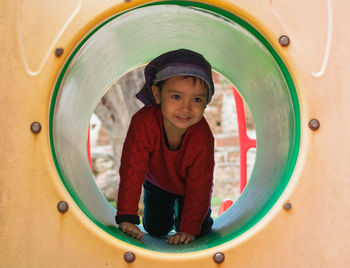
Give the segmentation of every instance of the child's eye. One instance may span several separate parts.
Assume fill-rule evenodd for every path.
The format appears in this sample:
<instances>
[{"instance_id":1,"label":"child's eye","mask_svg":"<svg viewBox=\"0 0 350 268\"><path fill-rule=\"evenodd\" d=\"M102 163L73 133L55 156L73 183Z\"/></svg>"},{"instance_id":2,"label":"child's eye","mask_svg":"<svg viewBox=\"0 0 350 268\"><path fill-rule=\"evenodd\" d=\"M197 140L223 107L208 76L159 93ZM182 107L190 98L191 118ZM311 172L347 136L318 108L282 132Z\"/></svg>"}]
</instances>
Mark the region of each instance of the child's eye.
<instances>
[{"instance_id":1,"label":"child's eye","mask_svg":"<svg viewBox=\"0 0 350 268\"><path fill-rule=\"evenodd\" d=\"M180 96L175 94L176 95L172 95L172 99L177 100L181 99L180 98Z\"/></svg>"},{"instance_id":2,"label":"child's eye","mask_svg":"<svg viewBox=\"0 0 350 268\"><path fill-rule=\"evenodd\" d=\"M202 99L200 98L194 98L194 100L193 101L197 103L203 102L202 101Z\"/></svg>"}]
</instances>

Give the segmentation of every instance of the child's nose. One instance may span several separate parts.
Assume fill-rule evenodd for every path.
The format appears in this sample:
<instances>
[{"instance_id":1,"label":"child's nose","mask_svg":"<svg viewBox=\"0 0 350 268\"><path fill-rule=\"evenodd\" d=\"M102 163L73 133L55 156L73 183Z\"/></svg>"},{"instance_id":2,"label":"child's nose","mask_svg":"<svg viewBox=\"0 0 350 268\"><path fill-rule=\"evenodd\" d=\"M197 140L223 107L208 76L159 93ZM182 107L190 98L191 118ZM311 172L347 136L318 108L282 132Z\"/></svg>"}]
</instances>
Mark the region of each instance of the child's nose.
<instances>
[{"instance_id":1,"label":"child's nose","mask_svg":"<svg viewBox=\"0 0 350 268\"><path fill-rule=\"evenodd\" d=\"M188 111L191 110L191 100L188 100L184 99L184 101L182 103L182 108L184 111Z\"/></svg>"}]
</instances>

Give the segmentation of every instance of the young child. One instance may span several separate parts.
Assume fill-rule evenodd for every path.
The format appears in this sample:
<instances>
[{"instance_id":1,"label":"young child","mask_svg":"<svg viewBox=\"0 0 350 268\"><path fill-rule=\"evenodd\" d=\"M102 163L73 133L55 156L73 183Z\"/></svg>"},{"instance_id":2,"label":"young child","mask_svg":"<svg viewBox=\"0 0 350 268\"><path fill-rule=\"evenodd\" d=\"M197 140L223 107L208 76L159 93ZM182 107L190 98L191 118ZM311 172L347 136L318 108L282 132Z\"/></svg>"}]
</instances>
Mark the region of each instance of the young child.
<instances>
[{"instance_id":1,"label":"young child","mask_svg":"<svg viewBox=\"0 0 350 268\"><path fill-rule=\"evenodd\" d=\"M122 231L141 241L143 234L137 226L140 222L137 213L142 184L144 188L144 209L143 224L144 228L150 235L159 236L165 236L171 231L174 225L177 233L173 235L166 241L170 244L188 244L198 236L206 235L211 231L213 222L210 216L211 212L210 205L213 181L214 157L214 139L208 124L203 116L204 110L214 94L214 87L211 70L211 66L201 54L185 49L181 49L165 53L156 58L147 65L145 69L146 83L136 97L142 101L146 106L139 110L132 118L122 152L120 171L120 181L118 197L116 221Z\"/></svg>"}]
</instances>

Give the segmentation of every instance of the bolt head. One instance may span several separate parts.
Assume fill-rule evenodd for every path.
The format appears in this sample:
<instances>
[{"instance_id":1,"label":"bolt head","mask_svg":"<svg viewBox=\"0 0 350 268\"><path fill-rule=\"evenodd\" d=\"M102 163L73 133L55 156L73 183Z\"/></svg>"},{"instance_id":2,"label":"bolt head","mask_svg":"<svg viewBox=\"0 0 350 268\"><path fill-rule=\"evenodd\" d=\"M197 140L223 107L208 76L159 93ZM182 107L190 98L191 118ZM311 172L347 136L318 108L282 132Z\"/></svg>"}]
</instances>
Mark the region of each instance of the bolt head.
<instances>
[{"instance_id":1,"label":"bolt head","mask_svg":"<svg viewBox=\"0 0 350 268\"><path fill-rule=\"evenodd\" d=\"M320 125L320 122L316 119L311 119L309 122L309 128L314 131L318 129L319 129Z\"/></svg>"},{"instance_id":2,"label":"bolt head","mask_svg":"<svg viewBox=\"0 0 350 268\"><path fill-rule=\"evenodd\" d=\"M67 203L68 202L62 201L61 201L57 204L57 208L59 212L64 213L68 211L69 207Z\"/></svg>"},{"instance_id":3,"label":"bolt head","mask_svg":"<svg viewBox=\"0 0 350 268\"><path fill-rule=\"evenodd\" d=\"M38 122L33 122L30 127L30 128L32 132L32 133L36 134L40 133L41 129L41 124Z\"/></svg>"},{"instance_id":4,"label":"bolt head","mask_svg":"<svg viewBox=\"0 0 350 268\"><path fill-rule=\"evenodd\" d=\"M289 45L290 44L290 40L288 36L284 35L282 35L279 39L279 41L280 45L285 47Z\"/></svg>"},{"instance_id":5,"label":"bolt head","mask_svg":"<svg viewBox=\"0 0 350 268\"><path fill-rule=\"evenodd\" d=\"M56 48L55 53L57 57L59 57L63 54L64 50L63 48Z\"/></svg>"},{"instance_id":6,"label":"bolt head","mask_svg":"<svg viewBox=\"0 0 350 268\"><path fill-rule=\"evenodd\" d=\"M132 252L126 252L124 255L124 259L127 263L131 263L135 261L136 257L134 253Z\"/></svg>"},{"instance_id":7,"label":"bolt head","mask_svg":"<svg viewBox=\"0 0 350 268\"><path fill-rule=\"evenodd\" d=\"M215 263L219 264L223 262L225 260L225 256L224 253L220 252L215 253L213 256L213 260L214 258Z\"/></svg>"},{"instance_id":8,"label":"bolt head","mask_svg":"<svg viewBox=\"0 0 350 268\"><path fill-rule=\"evenodd\" d=\"M286 202L284 205L284 209L288 211L289 210L293 207L292 206L290 202Z\"/></svg>"}]
</instances>

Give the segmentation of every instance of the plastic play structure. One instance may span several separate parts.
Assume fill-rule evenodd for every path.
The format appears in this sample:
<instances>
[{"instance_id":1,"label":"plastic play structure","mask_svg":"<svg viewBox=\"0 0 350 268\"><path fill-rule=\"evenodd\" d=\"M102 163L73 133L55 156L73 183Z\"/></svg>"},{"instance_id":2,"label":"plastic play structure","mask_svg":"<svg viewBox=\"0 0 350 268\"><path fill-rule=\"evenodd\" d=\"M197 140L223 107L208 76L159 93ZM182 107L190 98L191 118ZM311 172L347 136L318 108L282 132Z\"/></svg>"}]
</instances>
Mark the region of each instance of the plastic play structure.
<instances>
[{"instance_id":1,"label":"plastic play structure","mask_svg":"<svg viewBox=\"0 0 350 268\"><path fill-rule=\"evenodd\" d=\"M234 96L235 101L237 118L238 124L238 130L240 157L240 193L242 193L247 183L247 151L251 148L256 148L256 139L252 139L247 135L245 117L245 113L242 99L237 91L233 88L232 88Z\"/></svg>"},{"instance_id":2,"label":"plastic play structure","mask_svg":"<svg viewBox=\"0 0 350 268\"><path fill-rule=\"evenodd\" d=\"M1 67L0 112L2 125L0 140L0 267L347 267L350 262L350 211L349 132L350 92L348 88L349 67L350 21L348 17L350 2L344 1L219 0L180 1L114 0L26 1L14 0L1 2ZM156 239L146 235L142 243L129 238L117 229L114 222L115 209L105 200L94 182L87 155L87 144L89 121L96 104L113 83L130 70L142 65L163 52L180 47L185 47L202 53L212 64L214 69L232 83L247 104L254 118L257 138L257 153L254 169L246 187L237 201L215 221L213 233L186 246L167 246L164 239Z\"/></svg>"}]
</instances>

